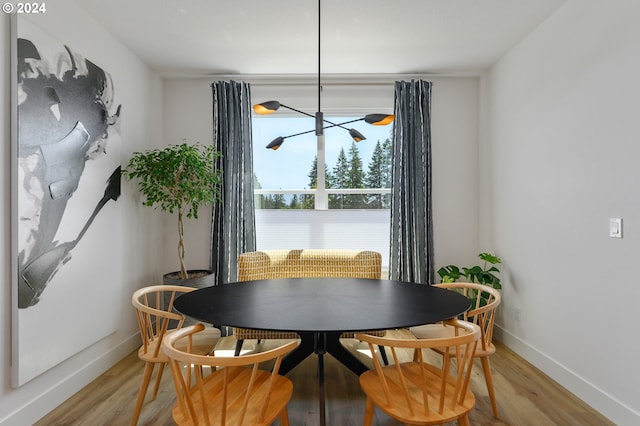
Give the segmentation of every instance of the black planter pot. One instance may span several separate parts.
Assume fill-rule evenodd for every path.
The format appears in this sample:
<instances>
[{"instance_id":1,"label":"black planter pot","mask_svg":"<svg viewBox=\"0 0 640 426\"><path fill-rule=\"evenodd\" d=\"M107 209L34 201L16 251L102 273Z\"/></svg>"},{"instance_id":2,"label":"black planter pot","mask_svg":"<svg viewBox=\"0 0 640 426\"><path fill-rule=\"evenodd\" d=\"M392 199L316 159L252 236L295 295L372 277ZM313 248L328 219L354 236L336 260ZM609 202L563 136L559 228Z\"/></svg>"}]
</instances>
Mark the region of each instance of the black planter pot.
<instances>
[{"instance_id":1,"label":"black planter pot","mask_svg":"<svg viewBox=\"0 0 640 426\"><path fill-rule=\"evenodd\" d=\"M163 275L163 284L178 285L199 288L215 285L215 275L209 270L188 270L187 272L190 278L181 280L179 271L171 272Z\"/></svg>"}]
</instances>

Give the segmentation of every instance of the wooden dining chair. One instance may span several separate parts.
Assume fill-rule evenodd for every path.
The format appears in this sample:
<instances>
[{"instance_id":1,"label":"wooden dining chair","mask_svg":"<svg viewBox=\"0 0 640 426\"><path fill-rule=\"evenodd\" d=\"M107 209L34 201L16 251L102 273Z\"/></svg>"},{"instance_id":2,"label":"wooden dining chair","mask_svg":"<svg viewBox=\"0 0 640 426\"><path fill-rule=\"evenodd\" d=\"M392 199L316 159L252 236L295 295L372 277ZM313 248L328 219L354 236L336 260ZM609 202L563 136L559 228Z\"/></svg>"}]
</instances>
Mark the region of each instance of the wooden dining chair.
<instances>
[{"instance_id":1,"label":"wooden dining chair","mask_svg":"<svg viewBox=\"0 0 640 426\"><path fill-rule=\"evenodd\" d=\"M489 356L496 352L492 339L496 310L501 301L501 296L498 290L483 284L473 283L455 282L436 284L435 286L460 292L472 300L472 308L463 314L463 319L478 325L481 330L481 337L474 356L481 359L485 380L494 416L498 417L498 410L492 378L489 360ZM429 339L439 337L446 337L454 334L456 330L444 323L439 323L410 327L410 331L415 337ZM443 353L442 349L434 348L436 352Z\"/></svg>"},{"instance_id":2,"label":"wooden dining chair","mask_svg":"<svg viewBox=\"0 0 640 426\"><path fill-rule=\"evenodd\" d=\"M142 383L138 395L135 409L131 424L135 426L138 421L155 365L159 365L152 397L152 400L156 398L165 365L169 360L162 351L162 342L164 338L183 326L186 317L175 310L173 304L176 297L182 294L195 290L195 288L175 285L155 285L142 288L133 293L132 302L136 310L140 333L142 340L142 345L138 351L138 358L146 363ZM220 330L208 326L205 331L198 336L196 351L200 353L208 353L213 350L221 335Z\"/></svg>"},{"instance_id":3,"label":"wooden dining chair","mask_svg":"<svg viewBox=\"0 0 640 426\"><path fill-rule=\"evenodd\" d=\"M228 356L202 355L194 352L197 337L205 330L201 323L177 331L165 337L163 344L163 350L169 360L177 396L177 400L172 411L173 420L179 425L257 426L271 424L278 418L281 426L289 426L287 406L293 392L293 384L289 379L278 374L279 368L283 357L298 345L297 341L290 342L271 350L255 354L240 356ZM260 368L262 363L269 363L268 367L263 364L263 368L270 368L270 371Z\"/></svg>"},{"instance_id":4,"label":"wooden dining chair","mask_svg":"<svg viewBox=\"0 0 640 426\"><path fill-rule=\"evenodd\" d=\"M442 424L457 420L460 425L469 425L468 414L475 406L475 398L469 387L475 349L481 333L479 327L472 323L452 318L446 322L457 331L453 337L430 339L400 339L374 336L366 334L356 334L356 338L367 343L372 351L374 345L383 345L390 350L393 360L393 365L382 366L379 360L374 357L374 369L360 375L360 384L366 398L364 426L372 425L375 407L378 407L389 416L404 424L423 425ZM444 357L438 365L430 363L421 349L446 348ZM412 360L413 351L418 355Z\"/></svg>"}]
</instances>

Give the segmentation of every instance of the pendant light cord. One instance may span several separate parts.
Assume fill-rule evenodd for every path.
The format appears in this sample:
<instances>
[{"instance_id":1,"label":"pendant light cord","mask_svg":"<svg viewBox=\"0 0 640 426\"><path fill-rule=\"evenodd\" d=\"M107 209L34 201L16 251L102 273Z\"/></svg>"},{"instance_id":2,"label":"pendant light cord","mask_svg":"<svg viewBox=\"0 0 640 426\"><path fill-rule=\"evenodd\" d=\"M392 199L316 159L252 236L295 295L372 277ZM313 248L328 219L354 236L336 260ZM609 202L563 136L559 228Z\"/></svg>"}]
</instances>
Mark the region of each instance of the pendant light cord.
<instances>
[{"instance_id":1,"label":"pendant light cord","mask_svg":"<svg viewBox=\"0 0 640 426\"><path fill-rule=\"evenodd\" d=\"M254 111L259 114L264 114L276 111L281 106L315 119L315 133L317 137L317 156L318 164L324 164L324 128L339 127L347 131L356 143L366 139L361 133L352 128L350 129L342 125L363 120L370 124L381 125L386 125L393 121L394 115L374 114L369 114L362 118L340 123L335 123L324 119L324 115L321 109L321 94L322 90L321 69L321 25L322 19L321 4L321 0L318 0L318 38L317 91L318 101L317 110L314 115L279 103L278 101L271 101L254 105ZM313 131L312 130L285 136L279 136L266 146L267 148L277 150L286 138L307 134ZM316 208L327 209L326 193L320 197L316 196ZM324 169L319 169L317 175L318 187L324 187ZM319 204L318 201L321 198L325 198Z\"/></svg>"},{"instance_id":2,"label":"pendant light cord","mask_svg":"<svg viewBox=\"0 0 640 426\"><path fill-rule=\"evenodd\" d=\"M318 107L317 111L321 113L321 0L318 0Z\"/></svg>"}]
</instances>

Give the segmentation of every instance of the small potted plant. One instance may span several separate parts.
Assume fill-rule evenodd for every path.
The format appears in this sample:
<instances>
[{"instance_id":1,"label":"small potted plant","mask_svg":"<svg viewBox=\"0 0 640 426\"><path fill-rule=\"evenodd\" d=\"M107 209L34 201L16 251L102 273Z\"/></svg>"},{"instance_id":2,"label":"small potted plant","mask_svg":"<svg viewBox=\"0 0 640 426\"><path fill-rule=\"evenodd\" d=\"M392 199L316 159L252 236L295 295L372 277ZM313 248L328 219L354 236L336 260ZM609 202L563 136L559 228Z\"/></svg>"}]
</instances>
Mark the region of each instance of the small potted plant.
<instances>
[{"instance_id":1,"label":"small potted plant","mask_svg":"<svg viewBox=\"0 0 640 426\"><path fill-rule=\"evenodd\" d=\"M464 279L465 282L478 283L490 286L498 290L502 289L499 276L500 271L495 265L502 263L502 259L490 253L481 253L477 256L484 261L483 266L476 265L471 267L459 267L455 265L448 265L440 268L437 272L443 283L455 282ZM475 308L475 291L470 291L468 295L472 302L471 310Z\"/></svg>"},{"instance_id":2,"label":"small potted plant","mask_svg":"<svg viewBox=\"0 0 640 426\"><path fill-rule=\"evenodd\" d=\"M503 261L498 257L489 253L481 253L477 256L485 262L482 267L478 265L470 267L460 267L453 265L448 265L440 268L437 272L443 282L454 282L463 277L469 282L475 282L491 286L496 289L501 289L500 278L496 275L501 271L494 265L499 264ZM492 265L489 268L488 264Z\"/></svg>"},{"instance_id":3,"label":"small potted plant","mask_svg":"<svg viewBox=\"0 0 640 426\"><path fill-rule=\"evenodd\" d=\"M138 188L145 198L142 205L159 208L172 214L177 213L178 238L177 249L181 271L165 274L165 279L185 280L198 275L210 274L210 271L188 271L185 263L184 218L198 218L198 208L220 201L221 171L214 169L214 163L220 155L213 146L206 146L198 144L189 144L183 140L182 144L169 145L163 149L155 149L142 152L134 152L122 174L128 179L137 181Z\"/></svg>"}]
</instances>

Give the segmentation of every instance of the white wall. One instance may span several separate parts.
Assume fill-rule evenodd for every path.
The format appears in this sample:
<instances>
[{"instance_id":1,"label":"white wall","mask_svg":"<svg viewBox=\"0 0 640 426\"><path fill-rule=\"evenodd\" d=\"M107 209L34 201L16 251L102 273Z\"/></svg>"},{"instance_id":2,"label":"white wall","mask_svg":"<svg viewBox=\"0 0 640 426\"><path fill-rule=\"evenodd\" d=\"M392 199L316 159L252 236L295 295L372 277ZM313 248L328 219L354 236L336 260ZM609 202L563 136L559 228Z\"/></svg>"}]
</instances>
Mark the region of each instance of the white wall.
<instances>
[{"instance_id":1,"label":"white wall","mask_svg":"<svg viewBox=\"0 0 640 426\"><path fill-rule=\"evenodd\" d=\"M119 319L118 331L94 344L16 389L11 387L11 285L10 158L10 69L9 54L0 57L3 79L0 85L0 130L4 141L0 165L0 175L3 183L0 189L3 205L0 216L3 225L0 231L3 286L0 292L2 349L0 355L0 425L20 425L31 424L54 408L138 346L137 326L130 298L133 290L145 284L158 282L159 276L155 273L162 259L154 248L160 246L156 230L162 218L150 209L144 209L137 205L139 201L129 184L123 181L122 195L117 202L122 218L122 234L128 237L122 241L120 253L123 275L119 281L113 283L114 291L119 292L118 303L112 307L111 315ZM162 102L161 80L115 39L84 13L73 2L66 0L48 6L46 13L30 20L55 37L102 66L111 74L122 109L121 138L123 146L123 164L132 151L151 145L162 137L160 106ZM0 17L0 39L6 53L10 51L10 17L3 13ZM59 324L60 333L64 333L64 324Z\"/></svg>"},{"instance_id":2,"label":"white wall","mask_svg":"<svg viewBox=\"0 0 640 426\"><path fill-rule=\"evenodd\" d=\"M640 424L640 400L637 388L640 377L637 361L640 350L637 321L640 292L635 267L640 251L640 128L637 123L640 117L640 48L640 2L633 0L571 0L493 67L483 87L487 89L490 122L483 143L491 154L481 170L493 171L482 175L492 186L482 194L492 199L493 224L486 220L497 253L505 259L505 278L500 323L502 339L515 350L620 426ZM613 239L608 237L609 217L624 217L624 239Z\"/></svg>"},{"instance_id":3,"label":"white wall","mask_svg":"<svg viewBox=\"0 0 640 426\"><path fill-rule=\"evenodd\" d=\"M212 120L212 97L211 80L201 79L173 80L164 80L163 89L163 115L164 145L179 143L185 138L189 143L199 142L203 144L211 144L213 139ZM199 219L187 219L184 224L185 252L185 262L188 269L206 269L210 267L210 257L211 207L199 208ZM168 243L165 244L164 259L166 265L171 265L171 270L179 269L176 244L177 238L177 225L171 217L166 228L169 232L165 232Z\"/></svg>"},{"instance_id":4,"label":"white wall","mask_svg":"<svg viewBox=\"0 0 640 426\"><path fill-rule=\"evenodd\" d=\"M478 201L478 167L479 79L470 77L424 77L434 83L432 94L432 141L434 162L433 182L436 264L469 264L476 261L476 254L489 248L479 246ZM205 143L212 141L212 105L210 84L214 79L169 79L164 81L164 116L166 143L174 143L184 138ZM364 104L373 112L393 112L393 79L387 85L373 84L363 84L362 80L351 86L343 80L340 85L332 85L328 75L323 92L323 112L347 112ZM251 86L252 102L258 102L275 99L299 109L314 111L317 105L316 92L312 81L311 86L262 84L256 83ZM202 211L200 220L187 222L185 232L189 247L189 267L208 267L208 257L210 208ZM173 262L174 253L172 249L166 253L167 262ZM265 220L274 216L262 215Z\"/></svg>"}]
</instances>

